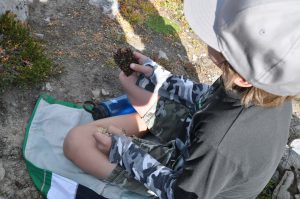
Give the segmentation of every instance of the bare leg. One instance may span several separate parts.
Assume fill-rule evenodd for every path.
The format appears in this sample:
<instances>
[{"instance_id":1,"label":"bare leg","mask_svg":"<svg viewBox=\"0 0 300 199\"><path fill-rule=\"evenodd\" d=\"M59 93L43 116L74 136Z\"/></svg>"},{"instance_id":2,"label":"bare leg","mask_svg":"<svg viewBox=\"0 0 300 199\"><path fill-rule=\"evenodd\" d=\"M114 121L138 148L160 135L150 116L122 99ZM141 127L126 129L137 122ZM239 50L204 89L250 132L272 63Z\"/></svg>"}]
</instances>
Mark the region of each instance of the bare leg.
<instances>
[{"instance_id":1,"label":"bare leg","mask_svg":"<svg viewBox=\"0 0 300 199\"><path fill-rule=\"evenodd\" d=\"M101 153L97 146L95 139L93 136L99 127L106 128L114 126L120 129L124 129L127 133L127 135L135 135L139 137L143 136L147 130L147 127L141 118L145 115L148 111L159 98L159 96L136 86L137 76L133 75L128 77L122 72L119 77L119 78L124 89L127 93L129 99L137 112L133 114L114 117L107 118L99 120L71 129L64 141L64 154L80 168L90 174L101 179L107 178L116 166L108 161L108 158L105 154Z\"/></svg>"},{"instance_id":2,"label":"bare leg","mask_svg":"<svg viewBox=\"0 0 300 199\"><path fill-rule=\"evenodd\" d=\"M107 156L101 153L97 147L93 134L96 133L99 127L107 128L112 125L120 129L123 129L130 134L138 134L142 135L147 130L147 126L145 124L140 118L138 114L132 114L128 115L114 117L102 119L91 123L74 128L69 132L64 141L64 145L63 147L65 156L71 160L75 164L83 170L88 173L100 179L104 179L108 177L114 169L116 165L110 163Z\"/></svg>"}]
</instances>

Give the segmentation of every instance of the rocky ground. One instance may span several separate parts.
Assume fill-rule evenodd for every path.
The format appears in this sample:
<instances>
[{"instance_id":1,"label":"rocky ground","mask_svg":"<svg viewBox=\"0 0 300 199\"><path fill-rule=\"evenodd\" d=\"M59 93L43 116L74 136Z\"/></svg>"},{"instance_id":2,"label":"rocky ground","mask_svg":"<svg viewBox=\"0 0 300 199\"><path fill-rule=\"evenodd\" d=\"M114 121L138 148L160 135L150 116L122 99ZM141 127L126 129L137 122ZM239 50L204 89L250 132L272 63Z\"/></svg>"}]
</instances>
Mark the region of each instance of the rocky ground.
<instances>
[{"instance_id":1,"label":"rocky ground","mask_svg":"<svg viewBox=\"0 0 300 199\"><path fill-rule=\"evenodd\" d=\"M140 51L165 65L167 69L174 73L187 75L193 79L211 83L218 77L219 71L207 57L206 46L201 42L197 41L197 37L188 29L172 37L153 32L148 28L140 26L133 26L127 22L125 17L118 14L113 17L109 10L109 5L105 5L106 10L95 1L79 0L31 0L29 6L29 14L28 23L34 36L42 42L46 49L47 53L54 63L61 69L61 73L51 78L40 86L28 90L20 89L13 89L5 92L0 98L0 199L21 198L42 198L33 185L26 169L21 150L25 132L25 128L38 96L42 93L47 93L61 100L70 101L80 104L87 99L102 100L123 94L118 79L119 70L112 61L112 53L121 46L127 46ZM157 14L168 15L168 11L157 7L153 4ZM300 113L299 101L295 106L295 112Z\"/></svg>"}]
</instances>

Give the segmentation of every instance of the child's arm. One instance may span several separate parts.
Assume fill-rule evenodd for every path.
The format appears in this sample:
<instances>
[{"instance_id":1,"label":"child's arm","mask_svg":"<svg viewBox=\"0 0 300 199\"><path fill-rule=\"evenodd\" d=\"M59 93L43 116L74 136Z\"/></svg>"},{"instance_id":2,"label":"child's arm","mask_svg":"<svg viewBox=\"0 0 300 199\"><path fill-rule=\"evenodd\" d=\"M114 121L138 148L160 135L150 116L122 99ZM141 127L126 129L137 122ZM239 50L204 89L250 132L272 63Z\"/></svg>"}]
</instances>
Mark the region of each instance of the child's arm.
<instances>
[{"instance_id":1,"label":"child's arm","mask_svg":"<svg viewBox=\"0 0 300 199\"><path fill-rule=\"evenodd\" d=\"M123 136L117 136L113 135L112 138L112 146L109 155L109 160L113 163L119 164L126 169L129 174L137 180L142 183L150 190L154 192L159 198L164 199L173 199L173 191L178 174L174 171L162 165L155 159L137 146L127 137Z\"/></svg>"},{"instance_id":2,"label":"child's arm","mask_svg":"<svg viewBox=\"0 0 300 199\"><path fill-rule=\"evenodd\" d=\"M201 101L205 97L209 90L209 85L204 84L196 83L182 76L172 75L169 71L165 70L159 65L155 62L148 58L143 60L143 66L137 64L133 65L132 69L140 72L145 70L141 68L147 66L152 68L153 72L149 75L141 75L137 83L139 87L146 89L152 92L158 92L159 95L178 102L183 104L189 107L193 106L195 103Z\"/></svg>"}]
</instances>

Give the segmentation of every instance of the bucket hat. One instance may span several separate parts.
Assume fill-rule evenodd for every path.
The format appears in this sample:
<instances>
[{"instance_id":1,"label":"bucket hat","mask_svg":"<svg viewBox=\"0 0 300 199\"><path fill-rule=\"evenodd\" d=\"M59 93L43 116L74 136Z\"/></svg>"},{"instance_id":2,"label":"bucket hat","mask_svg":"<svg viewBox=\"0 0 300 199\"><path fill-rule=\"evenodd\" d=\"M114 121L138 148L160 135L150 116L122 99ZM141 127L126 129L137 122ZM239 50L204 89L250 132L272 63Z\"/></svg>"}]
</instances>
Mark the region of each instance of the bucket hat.
<instances>
[{"instance_id":1,"label":"bucket hat","mask_svg":"<svg viewBox=\"0 0 300 199\"><path fill-rule=\"evenodd\" d=\"M200 38L211 47L220 52L237 72L246 80L256 87L277 95L284 96L300 95L300 0L185 0L184 5L184 12L191 27Z\"/></svg>"}]
</instances>

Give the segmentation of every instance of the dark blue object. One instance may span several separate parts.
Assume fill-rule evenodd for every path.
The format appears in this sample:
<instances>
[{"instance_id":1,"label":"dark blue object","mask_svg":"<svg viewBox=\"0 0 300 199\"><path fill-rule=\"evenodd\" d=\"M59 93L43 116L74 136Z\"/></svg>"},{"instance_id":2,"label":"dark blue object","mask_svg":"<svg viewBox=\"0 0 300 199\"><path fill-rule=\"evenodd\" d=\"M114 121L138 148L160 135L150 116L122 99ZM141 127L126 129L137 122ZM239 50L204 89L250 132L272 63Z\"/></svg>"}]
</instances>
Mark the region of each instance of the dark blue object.
<instances>
[{"instance_id":1,"label":"dark blue object","mask_svg":"<svg viewBox=\"0 0 300 199\"><path fill-rule=\"evenodd\" d=\"M123 115L137 112L135 110L129 101L127 95L123 95L118 97L110 99L106 101L100 102L100 104L99 105L104 107L107 112L107 117L115 116L119 115Z\"/></svg>"}]
</instances>

